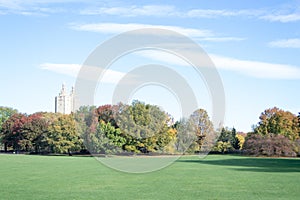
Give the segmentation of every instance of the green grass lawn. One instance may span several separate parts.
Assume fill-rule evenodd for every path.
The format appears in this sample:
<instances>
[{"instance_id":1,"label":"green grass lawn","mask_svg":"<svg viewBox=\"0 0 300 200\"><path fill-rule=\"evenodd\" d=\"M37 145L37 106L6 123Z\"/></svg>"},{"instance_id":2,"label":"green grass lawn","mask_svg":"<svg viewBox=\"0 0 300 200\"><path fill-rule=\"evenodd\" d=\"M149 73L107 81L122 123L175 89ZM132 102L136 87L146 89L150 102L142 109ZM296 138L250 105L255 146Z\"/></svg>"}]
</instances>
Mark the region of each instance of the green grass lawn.
<instances>
[{"instance_id":1,"label":"green grass lawn","mask_svg":"<svg viewBox=\"0 0 300 200\"><path fill-rule=\"evenodd\" d=\"M254 158L225 155L211 155L202 160L197 156L187 156L183 157L170 166L158 171L144 174L131 174L116 171L106 167L91 157L38 156L18 155L0 155L0 199L76 199L186 199L283 199L300 199L300 159Z\"/></svg>"}]
</instances>

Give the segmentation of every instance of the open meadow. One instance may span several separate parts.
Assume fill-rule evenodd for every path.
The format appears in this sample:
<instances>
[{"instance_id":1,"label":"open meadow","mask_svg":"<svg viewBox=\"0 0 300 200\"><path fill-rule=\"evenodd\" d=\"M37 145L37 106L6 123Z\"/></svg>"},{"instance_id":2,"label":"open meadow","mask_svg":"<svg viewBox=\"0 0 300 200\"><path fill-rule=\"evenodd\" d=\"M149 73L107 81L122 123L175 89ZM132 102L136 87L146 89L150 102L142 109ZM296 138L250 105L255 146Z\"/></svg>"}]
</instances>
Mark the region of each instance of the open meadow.
<instances>
[{"instance_id":1,"label":"open meadow","mask_svg":"<svg viewBox=\"0 0 300 200\"><path fill-rule=\"evenodd\" d=\"M300 159L296 158L258 158L224 155L210 155L201 160L198 156L186 156L182 157L171 165L159 171L143 174L131 174L117 171L106 167L92 157L42 156L16 155L0 155L0 199L144 199L259 199L299 199L300 193Z\"/></svg>"}]
</instances>

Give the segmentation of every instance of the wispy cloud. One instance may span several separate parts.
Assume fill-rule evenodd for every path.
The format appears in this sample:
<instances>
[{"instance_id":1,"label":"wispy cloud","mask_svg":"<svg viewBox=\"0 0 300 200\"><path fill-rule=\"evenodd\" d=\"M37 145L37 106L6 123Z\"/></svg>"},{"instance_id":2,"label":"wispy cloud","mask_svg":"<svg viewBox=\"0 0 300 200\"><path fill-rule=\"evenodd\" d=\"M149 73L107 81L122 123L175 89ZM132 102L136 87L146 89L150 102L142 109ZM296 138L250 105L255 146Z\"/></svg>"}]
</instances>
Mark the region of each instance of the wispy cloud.
<instances>
[{"instance_id":1,"label":"wispy cloud","mask_svg":"<svg viewBox=\"0 0 300 200\"><path fill-rule=\"evenodd\" d=\"M269 46L273 47L284 48L300 48L300 39L298 38L294 38L290 39L286 39L273 41L269 43Z\"/></svg>"},{"instance_id":2,"label":"wispy cloud","mask_svg":"<svg viewBox=\"0 0 300 200\"><path fill-rule=\"evenodd\" d=\"M209 54L209 56L212 60L216 67L221 70L231 71L233 72L242 74L250 77L266 79L288 79L286 80L293 79L300 79L300 67L290 65L270 63L257 61L244 60L222 56L213 54ZM137 53L138 55L155 60L174 65L187 66L191 66L187 62L171 54L159 51L154 51L150 50L146 51Z\"/></svg>"},{"instance_id":3,"label":"wispy cloud","mask_svg":"<svg viewBox=\"0 0 300 200\"><path fill-rule=\"evenodd\" d=\"M289 65L272 63L262 62L260 61L244 60L216 55L210 55L210 56L212 60L215 64L217 68L236 72L249 76L257 78L268 79L300 79L300 67Z\"/></svg>"},{"instance_id":4,"label":"wispy cloud","mask_svg":"<svg viewBox=\"0 0 300 200\"><path fill-rule=\"evenodd\" d=\"M42 69L51 71L57 73L65 75L70 76L77 78L77 77L82 66L83 65L77 64L66 64L48 63L44 63L39 66ZM101 79L101 82L106 83L118 83L124 75L126 74L121 72L108 69L109 70L106 70L104 75ZM98 73L100 68L98 67L88 66L84 66L88 68L89 73L94 74ZM83 78L90 78L88 77L80 77Z\"/></svg>"},{"instance_id":5,"label":"wispy cloud","mask_svg":"<svg viewBox=\"0 0 300 200\"><path fill-rule=\"evenodd\" d=\"M283 22L281 23L293 22L300 21L300 13L293 13L291 14L270 14L262 16L259 18L263 19L273 22Z\"/></svg>"},{"instance_id":6,"label":"wispy cloud","mask_svg":"<svg viewBox=\"0 0 300 200\"><path fill-rule=\"evenodd\" d=\"M64 64L48 63L44 63L39 66L42 70L43 69L55 72L61 74L68 75L74 77L76 77L78 74L81 67L81 65L77 64Z\"/></svg>"},{"instance_id":7,"label":"wispy cloud","mask_svg":"<svg viewBox=\"0 0 300 200\"><path fill-rule=\"evenodd\" d=\"M204 41L219 42L235 41L242 41L247 39L248 38L236 37L208 37L200 39L200 40Z\"/></svg>"},{"instance_id":8,"label":"wispy cloud","mask_svg":"<svg viewBox=\"0 0 300 200\"><path fill-rule=\"evenodd\" d=\"M119 7L107 7L90 8L86 8L80 11L80 14L85 15L111 15L123 17L140 17L144 16L159 17L168 17L191 18L208 18L240 17L260 19L268 21L275 22L275 21L284 23L291 22L300 21L300 13L294 10L295 8L291 5L289 9L284 9L279 6L273 8L268 9L264 8L254 9L194 9L184 10L171 5L144 5L140 6L134 5L129 6Z\"/></svg>"},{"instance_id":9,"label":"wispy cloud","mask_svg":"<svg viewBox=\"0 0 300 200\"><path fill-rule=\"evenodd\" d=\"M20 8L27 5L31 5L46 4L64 3L70 3L87 2L84 0L0 0L0 7L13 8L15 9Z\"/></svg>"},{"instance_id":10,"label":"wispy cloud","mask_svg":"<svg viewBox=\"0 0 300 200\"><path fill-rule=\"evenodd\" d=\"M71 28L75 30L85 31L89 31L103 33L115 33L113 34L121 33L127 31L139 29L144 28L159 28L172 30L193 37L210 37L214 35L210 30L204 30L189 28L185 28L177 26L169 26L157 25L143 24L129 23L125 24L115 23L96 23L94 24L71 24Z\"/></svg>"},{"instance_id":11,"label":"wispy cloud","mask_svg":"<svg viewBox=\"0 0 300 200\"><path fill-rule=\"evenodd\" d=\"M104 7L85 9L80 12L80 14L85 15L112 15L126 17L149 16L160 17L164 16L165 17L172 16L186 18L214 18L222 17L245 16L257 16L263 11L259 10L236 10L214 9L199 9L181 10L171 5L144 5L140 6L134 5L124 7Z\"/></svg>"},{"instance_id":12,"label":"wispy cloud","mask_svg":"<svg viewBox=\"0 0 300 200\"><path fill-rule=\"evenodd\" d=\"M115 15L128 17L145 16L159 16L157 17L166 16L171 16L178 15L178 14L174 6L166 5L147 5L141 6L131 5L133 6L125 7L104 7L88 9L85 9L80 12L80 14L85 15Z\"/></svg>"},{"instance_id":13,"label":"wispy cloud","mask_svg":"<svg viewBox=\"0 0 300 200\"><path fill-rule=\"evenodd\" d=\"M74 23L70 24L70 28L81 31L87 31L103 33L114 34L122 33L123 32L133 30L144 28L156 28L173 30L174 31L199 40L208 41L219 42L234 41L238 41L245 40L245 38L235 37L219 37L214 33L210 30L201 29L187 28L176 26L153 25L147 24L142 24L130 23L126 24L114 23L106 23L84 24L79 24Z\"/></svg>"},{"instance_id":14,"label":"wispy cloud","mask_svg":"<svg viewBox=\"0 0 300 200\"><path fill-rule=\"evenodd\" d=\"M264 11L260 10L228 10L222 9L224 10L208 9L193 9L186 12L186 17L201 18L210 18L229 17L244 16L248 17L253 16L251 17L258 16Z\"/></svg>"},{"instance_id":15,"label":"wispy cloud","mask_svg":"<svg viewBox=\"0 0 300 200\"><path fill-rule=\"evenodd\" d=\"M29 15L36 15L41 16L54 13L64 12L67 10L66 9L62 7L61 8L59 4L72 3L87 3L86 1L82 0L0 0L0 7L2 10L2 14L8 14Z\"/></svg>"},{"instance_id":16,"label":"wispy cloud","mask_svg":"<svg viewBox=\"0 0 300 200\"><path fill-rule=\"evenodd\" d=\"M134 5L129 6L118 7L107 7L91 8L82 10L79 14L86 15L114 15L126 17L149 16L159 17L163 16L167 17L168 16L182 17L191 18L215 18L222 17L245 16L257 16L263 12L260 10L236 10L214 9L201 9L181 10L171 5L144 5L140 6Z\"/></svg>"},{"instance_id":17,"label":"wispy cloud","mask_svg":"<svg viewBox=\"0 0 300 200\"><path fill-rule=\"evenodd\" d=\"M107 15L123 17L166 17L189 18L204 18L208 19L219 18L239 17L259 19L274 22L280 22L284 23L291 22L300 21L299 6L290 6L288 9L277 6L268 9L264 8L252 9L183 9L173 5L157 4L136 5L122 6L98 6L98 4L90 0L0 0L0 8L4 9L1 14L6 14L10 13L17 14L26 14L30 13L31 15L42 14L48 14L66 11L60 4L82 3L82 8L69 10L71 12L75 14L88 15Z\"/></svg>"}]
</instances>

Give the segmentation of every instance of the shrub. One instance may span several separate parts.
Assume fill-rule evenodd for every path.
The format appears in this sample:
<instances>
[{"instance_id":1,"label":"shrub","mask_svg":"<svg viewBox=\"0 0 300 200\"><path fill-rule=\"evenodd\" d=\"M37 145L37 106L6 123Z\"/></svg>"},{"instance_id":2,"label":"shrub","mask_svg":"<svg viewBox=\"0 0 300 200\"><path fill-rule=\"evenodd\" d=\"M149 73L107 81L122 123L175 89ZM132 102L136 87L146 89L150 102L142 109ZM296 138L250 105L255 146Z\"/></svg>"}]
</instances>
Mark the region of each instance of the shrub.
<instances>
[{"instance_id":1,"label":"shrub","mask_svg":"<svg viewBox=\"0 0 300 200\"><path fill-rule=\"evenodd\" d=\"M294 156L296 155L293 149L292 141L289 140L289 139L282 135L271 134L263 136L258 134L253 134L249 136L246 139L243 150L245 151L243 152L250 155L263 156Z\"/></svg>"}]
</instances>

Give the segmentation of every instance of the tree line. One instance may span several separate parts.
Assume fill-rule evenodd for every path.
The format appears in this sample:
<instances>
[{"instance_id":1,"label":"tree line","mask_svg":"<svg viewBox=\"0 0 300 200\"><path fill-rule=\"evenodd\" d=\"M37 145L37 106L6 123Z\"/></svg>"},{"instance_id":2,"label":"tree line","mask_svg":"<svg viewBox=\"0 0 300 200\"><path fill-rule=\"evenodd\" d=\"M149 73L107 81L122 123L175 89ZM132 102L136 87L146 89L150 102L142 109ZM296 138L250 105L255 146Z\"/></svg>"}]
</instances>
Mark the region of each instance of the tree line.
<instances>
[{"instance_id":1,"label":"tree line","mask_svg":"<svg viewBox=\"0 0 300 200\"><path fill-rule=\"evenodd\" d=\"M216 131L205 109L198 109L188 118L174 122L172 117L157 106L148 104L138 101L134 101L129 105L125 104L96 106L84 106L74 113L68 115L57 113L40 112L28 115L11 108L0 107L0 143L4 151L21 151L39 154L50 153L67 153L71 154L75 152L81 153L104 154L141 153L161 153L165 154L192 153L211 150L216 152L227 153L238 151L253 155L276 156L295 156L300 154L300 117L275 107L264 111L261 115L258 124L253 127L253 132L245 134L237 132L235 128L222 128Z\"/></svg>"}]
</instances>

